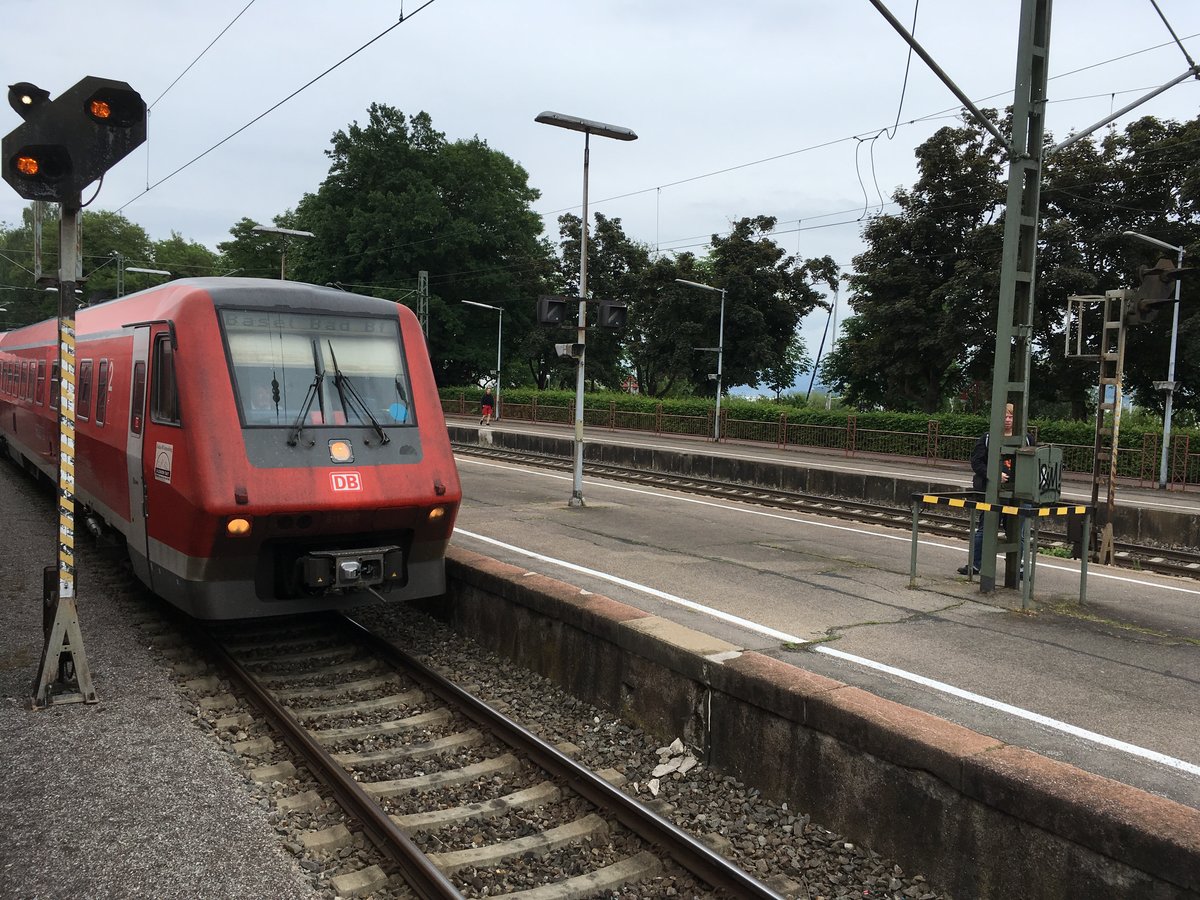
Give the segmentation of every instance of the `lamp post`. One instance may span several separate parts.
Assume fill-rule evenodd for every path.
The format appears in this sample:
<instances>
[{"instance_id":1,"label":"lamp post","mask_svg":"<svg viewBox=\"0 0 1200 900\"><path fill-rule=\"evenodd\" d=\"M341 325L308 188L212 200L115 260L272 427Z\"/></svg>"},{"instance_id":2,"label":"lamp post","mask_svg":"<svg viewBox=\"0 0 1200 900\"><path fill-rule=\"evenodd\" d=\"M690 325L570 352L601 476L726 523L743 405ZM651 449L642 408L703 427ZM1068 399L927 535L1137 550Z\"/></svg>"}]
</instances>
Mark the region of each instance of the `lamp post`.
<instances>
[{"instance_id":1,"label":"lamp post","mask_svg":"<svg viewBox=\"0 0 1200 900\"><path fill-rule=\"evenodd\" d=\"M1175 282L1175 300L1173 312L1167 381L1156 383L1156 387L1160 387L1166 391L1164 414L1163 441L1160 464L1159 489L1166 489L1168 470L1168 454L1173 408L1174 379L1179 316L1179 306L1181 281L1177 278ZM1173 245L1133 231L1124 231L1123 236L1132 237L1156 246L1173 251L1177 254L1177 268L1182 268L1185 247Z\"/></svg>"},{"instance_id":2,"label":"lamp post","mask_svg":"<svg viewBox=\"0 0 1200 900\"><path fill-rule=\"evenodd\" d=\"M494 418L499 420L501 411L500 402L500 384L503 312L501 307L473 301L463 300L463 304L498 311L498 317L496 378Z\"/></svg>"},{"instance_id":3,"label":"lamp post","mask_svg":"<svg viewBox=\"0 0 1200 900\"><path fill-rule=\"evenodd\" d=\"M719 334L718 346L714 348L695 348L699 350L717 353L716 394L716 407L714 419L714 442L720 442L720 421L723 369L723 335L726 288L718 288L703 284L682 279L676 279L676 282L687 286L721 295Z\"/></svg>"},{"instance_id":4,"label":"lamp post","mask_svg":"<svg viewBox=\"0 0 1200 900\"><path fill-rule=\"evenodd\" d=\"M573 486L569 506L579 507L584 505L582 486L583 444L583 417L585 370L587 280L588 188L588 178L590 139L591 134L623 141L632 141L638 139L636 133L625 127L593 121L549 111L545 111L535 117L535 122L582 132L585 136L583 163L583 196L581 230L581 251L577 338L580 351L577 362L574 450L574 465Z\"/></svg>"},{"instance_id":5,"label":"lamp post","mask_svg":"<svg viewBox=\"0 0 1200 900\"><path fill-rule=\"evenodd\" d=\"M281 248L281 259L280 280L285 280L286 274L286 250L288 237L300 237L311 238L316 237L312 232L278 227L270 226L256 225L251 229L256 232L282 235Z\"/></svg>"}]
</instances>

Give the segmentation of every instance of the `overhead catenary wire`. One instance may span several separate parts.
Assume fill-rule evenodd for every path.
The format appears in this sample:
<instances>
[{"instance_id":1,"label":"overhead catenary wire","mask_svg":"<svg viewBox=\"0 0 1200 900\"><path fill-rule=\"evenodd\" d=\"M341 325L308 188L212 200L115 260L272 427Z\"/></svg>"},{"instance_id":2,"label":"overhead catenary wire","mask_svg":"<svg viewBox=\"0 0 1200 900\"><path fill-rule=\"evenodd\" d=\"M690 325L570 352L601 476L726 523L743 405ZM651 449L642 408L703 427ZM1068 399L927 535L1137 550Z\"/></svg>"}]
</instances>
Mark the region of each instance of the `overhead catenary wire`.
<instances>
[{"instance_id":1,"label":"overhead catenary wire","mask_svg":"<svg viewBox=\"0 0 1200 900\"><path fill-rule=\"evenodd\" d=\"M588 201L593 205L632 197L666 188L673 187L784 159L789 157L868 138L887 128L883 126L765 157L656 185ZM1170 46L1172 41L1167 41L1054 75L1049 80L1054 81ZM957 118L962 106L950 106L900 123L907 126L943 118ZM974 101L976 104L1011 95L1011 89L990 94ZM1047 101L1052 104L1064 103L1094 98L1096 94ZM550 211L542 215L551 216L577 209L579 204L568 206ZM1146 88L1135 88L1117 92L1123 94L1144 92ZM1200 32L1185 36L1184 41L1200 37Z\"/></svg>"},{"instance_id":2,"label":"overhead catenary wire","mask_svg":"<svg viewBox=\"0 0 1200 900\"><path fill-rule=\"evenodd\" d=\"M115 212L120 212L143 196L180 173L265 117L313 85L401 25L409 21L416 15L433 4L436 0L427 1L406 16L402 13L400 19L343 58L225 137L201 153L150 185L143 191L118 208Z\"/></svg>"},{"instance_id":3,"label":"overhead catenary wire","mask_svg":"<svg viewBox=\"0 0 1200 900\"><path fill-rule=\"evenodd\" d=\"M239 12L234 17L220 32L159 95L155 100L148 105L147 110L152 109L191 69L224 35L257 0L249 0L245 7Z\"/></svg>"}]
</instances>

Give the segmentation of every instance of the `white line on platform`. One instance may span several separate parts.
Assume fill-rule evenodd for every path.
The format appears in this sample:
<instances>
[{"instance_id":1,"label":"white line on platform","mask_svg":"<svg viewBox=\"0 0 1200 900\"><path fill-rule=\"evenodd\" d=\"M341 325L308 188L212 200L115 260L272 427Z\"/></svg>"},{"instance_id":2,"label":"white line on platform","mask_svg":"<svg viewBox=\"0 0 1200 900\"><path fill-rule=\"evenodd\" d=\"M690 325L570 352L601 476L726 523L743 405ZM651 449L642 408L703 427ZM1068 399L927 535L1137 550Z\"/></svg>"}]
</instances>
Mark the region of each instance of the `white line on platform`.
<instances>
[{"instance_id":1,"label":"white line on platform","mask_svg":"<svg viewBox=\"0 0 1200 900\"><path fill-rule=\"evenodd\" d=\"M1021 708L941 682L859 656L823 645L811 648L816 652L831 656L895 676L974 703L1012 715L1103 746L1171 767L1190 774L1200 776L1200 766L1094 732Z\"/></svg>"},{"instance_id":2,"label":"white line on platform","mask_svg":"<svg viewBox=\"0 0 1200 900\"><path fill-rule=\"evenodd\" d=\"M797 644L807 643L804 639L704 605L693 601L603 572L551 557L456 527L455 533L499 547L546 563L610 582L637 591L763 635L781 642Z\"/></svg>"}]
</instances>

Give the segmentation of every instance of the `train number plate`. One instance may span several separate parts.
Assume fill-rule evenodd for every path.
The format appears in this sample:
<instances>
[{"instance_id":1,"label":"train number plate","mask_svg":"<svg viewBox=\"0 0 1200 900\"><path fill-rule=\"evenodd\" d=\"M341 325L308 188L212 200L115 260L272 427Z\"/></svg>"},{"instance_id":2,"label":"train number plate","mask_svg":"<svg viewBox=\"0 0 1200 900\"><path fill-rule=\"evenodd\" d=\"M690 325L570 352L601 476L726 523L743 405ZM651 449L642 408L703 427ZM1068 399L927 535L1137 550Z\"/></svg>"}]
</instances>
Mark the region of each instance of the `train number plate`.
<instances>
[{"instance_id":1,"label":"train number plate","mask_svg":"<svg viewBox=\"0 0 1200 900\"><path fill-rule=\"evenodd\" d=\"M353 471L338 471L329 473L332 490L336 492L357 491L362 491L362 481L360 473Z\"/></svg>"}]
</instances>

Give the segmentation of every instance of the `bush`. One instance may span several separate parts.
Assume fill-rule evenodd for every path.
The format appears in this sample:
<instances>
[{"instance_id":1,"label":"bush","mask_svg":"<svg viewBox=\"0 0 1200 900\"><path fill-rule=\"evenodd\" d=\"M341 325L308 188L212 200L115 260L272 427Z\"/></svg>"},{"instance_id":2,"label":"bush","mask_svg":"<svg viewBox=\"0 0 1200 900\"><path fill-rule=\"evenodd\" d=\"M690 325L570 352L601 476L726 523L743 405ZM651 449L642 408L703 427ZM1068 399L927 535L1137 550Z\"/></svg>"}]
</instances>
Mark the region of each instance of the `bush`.
<instances>
[{"instance_id":1,"label":"bush","mask_svg":"<svg viewBox=\"0 0 1200 900\"><path fill-rule=\"evenodd\" d=\"M727 419L775 424L786 414L789 425L804 425L845 427L849 418L854 415L857 429L926 434L931 421L938 422L939 434L946 436L976 437L989 429L989 422L984 416L956 413L925 414L845 410L799 407L788 403L730 397L722 399L722 412ZM707 417L713 412L714 400L705 398L672 398L659 400L655 398L618 392L597 392L584 395L586 410L608 411L611 407L619 411L654 415L660 408L664 415ZM1036 428L1039 442L1093 447L1095 432L1095 420L1034 420L1030 426ZM535 388L515 387L502 390L501 403L570 407L575 397L574 391L539 391ZM1141 450L1146 435L1161 441L1161 424L1148 415L1123 417L1119 443L1122 448ZM440 388L442 400L455 401L464 396L468 409L477 408L482 392L477 386ZM1172 435L1187 435L1193 439L1200 438L1200 429L1175 427Z\"/></svg>"}]
</instances>

